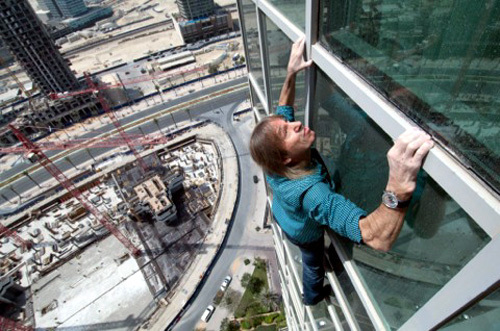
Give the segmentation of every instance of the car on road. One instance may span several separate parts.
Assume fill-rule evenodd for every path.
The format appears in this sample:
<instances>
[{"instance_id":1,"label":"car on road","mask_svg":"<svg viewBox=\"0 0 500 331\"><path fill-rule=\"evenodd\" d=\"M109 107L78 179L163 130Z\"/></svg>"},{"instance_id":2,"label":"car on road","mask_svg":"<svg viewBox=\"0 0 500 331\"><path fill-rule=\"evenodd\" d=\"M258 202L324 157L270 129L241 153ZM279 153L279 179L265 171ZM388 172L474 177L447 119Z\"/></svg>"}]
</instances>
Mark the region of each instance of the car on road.
<instances>
[{"instance_id":1,"label":"car on road","mask_svg":"<svg viewBox=\"0 0 500 331\"><path fill-rule=\"evenodd\" d=\"M221 285L220 289L221 291L225 291L230 283L232 279L232 277L228 275L228 276L225 277Z\"/></svg>"},{"instance_id":2,"label":"car on road","mask_svg":"<svg viewBox=\"0 0 500 331\"><path fill-rule=\"evenodd\" d=\"M255 175L254 174L253 179L254 183L258 183L259 182L259 178Z\"/></svg>"},{"instance_id":3,"label":"car on road","mask_svg":"<svg viewBox=\"0 0 500 331\"><path fill-rule=\"evenodd\" d=\"M212 305L209 305L206 309L201 317L201 320L204 322L208 322L212 315L215 309L216 308Z\"/></svg>"}]
</instances>

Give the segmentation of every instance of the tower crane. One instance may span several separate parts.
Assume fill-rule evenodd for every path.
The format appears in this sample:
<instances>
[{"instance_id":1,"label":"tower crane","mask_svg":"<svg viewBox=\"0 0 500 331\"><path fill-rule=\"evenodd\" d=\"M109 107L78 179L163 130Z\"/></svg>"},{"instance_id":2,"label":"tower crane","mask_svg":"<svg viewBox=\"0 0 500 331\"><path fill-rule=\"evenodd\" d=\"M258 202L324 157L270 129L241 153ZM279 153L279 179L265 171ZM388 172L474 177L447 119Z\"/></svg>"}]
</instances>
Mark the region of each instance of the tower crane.
<instances>
[{"instance_id":1,"label":"tower crane","mask_svg":"<svg viewBox=\"0 0 500 331\"><path fill-rule=\"evenodd\" d=\"M36 144L32 142L17 128L10 124L8 126L25 148L30 152L38 156L38 161L46 170L50 174L75 198L79 201L82 206L95 216L97 220L117 238L134 256L138 256L140 251L120 230L116 228L109 216L105 213L103 213L87 199L87 198L55 165Z\"/></svg>"}]
</instances>

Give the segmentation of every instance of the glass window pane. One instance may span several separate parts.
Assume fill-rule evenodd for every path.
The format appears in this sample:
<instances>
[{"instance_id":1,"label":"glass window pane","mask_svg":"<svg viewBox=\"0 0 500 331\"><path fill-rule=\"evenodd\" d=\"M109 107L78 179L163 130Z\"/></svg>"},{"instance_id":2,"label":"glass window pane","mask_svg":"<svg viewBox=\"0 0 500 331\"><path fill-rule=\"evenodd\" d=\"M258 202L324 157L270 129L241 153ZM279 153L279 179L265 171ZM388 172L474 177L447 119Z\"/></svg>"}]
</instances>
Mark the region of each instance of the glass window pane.
<instances>
[{"instance_id":1,"label":"glass window pane","mask_svg":"<svg viewBox=\"0 0 500 331\"><path fill-rule=\"evenodd\" d=\"M242 22L246 33L247 41L248 57L247 61L250 72L256 80L261 91L264 91L264 88L260 47L257 16L255 4L250 0L241 0L242 14Z\"/></svg>"},{"instance_id":2,"label":"glass window pane","mask_svg":"<svg viewBox=\"0 0 500 331\"><path fill-rule=\"evenodd\" d=\"M386 254L375 251L363 245L355 245L352 249L354 259L359 272L388 325L393 328L398 328L424 304L460 270L490 239L480 227L427 175L422 171L418 179L418 187L414 194L402 231L392 250ZM379 207L382 192L385 187L388 171L386 154L392 144L391 140L366 114L320 71L318 71L316 103L313 113L313 127L317 134L316 145L322 155L339 192L369 212ZM347 239L345 245L351 245Z\"/></svg>"},{"instance_id":3,"label":"glass window pane","mask_svg":"<svg viewBox=\"0 0 500 331\"><path fill-rule=\"evenodd\" d=\"M268 18L266 18L267 44L269 55L270 76L271 84L271 97L272 103L274 110L278 105L279 98L287 73L287 67L291 49L292 41ZM297 120L304 121L304 114L306 98L305 89L305 76L304 71L302 71L296 75L296 83L295 108L296 110L295 115Z\"/></svg>"},{"instance_id":4,"label":"glass window pane","mask_svg":"<svg viewBox=\"0 0 500 331\"><path fill-rule=\"evenodd\" d=\"M499 288L464 312L446 324L441 330L452 331L487 330L500 330L500 288Z\"/></svg>"},{"instance_id":5,"label":"glass window pane","mask_svg":"<svg viewBox=\"0 0 500 331\"><path fill-rule=\"evenodd\" d=\"M377 1L345 0L322 0L322 23L320 27L320 42L360 74L417 123L429 131L445 146L449 147L468 165L500 192L500 82L498 78L500 74L500 2L466 0L452 1L413 1L381 0Z\"/></svg>"},{"instance_id":6,"label":"glass window pane","mask_svg":"<svg viewBox=\"0 0 500 331\"><path fill-rule=\"evenodd\" d=\"M249 84L251 93L252 103L259 113L259 115L263 117L267 115L267 114L254 89L251 85L252 84Z\"/></svg>"},{"instance_id":7,"label":"glass window pane","mask_svg":"<svg viewBox=\"0 0 500 331\"><path fill-rule=\"evenodd\" d=\"M304 31L305 29L305 0L270 0L271 3L286 17L293 23Z\"/></svg>"}]
</instances>

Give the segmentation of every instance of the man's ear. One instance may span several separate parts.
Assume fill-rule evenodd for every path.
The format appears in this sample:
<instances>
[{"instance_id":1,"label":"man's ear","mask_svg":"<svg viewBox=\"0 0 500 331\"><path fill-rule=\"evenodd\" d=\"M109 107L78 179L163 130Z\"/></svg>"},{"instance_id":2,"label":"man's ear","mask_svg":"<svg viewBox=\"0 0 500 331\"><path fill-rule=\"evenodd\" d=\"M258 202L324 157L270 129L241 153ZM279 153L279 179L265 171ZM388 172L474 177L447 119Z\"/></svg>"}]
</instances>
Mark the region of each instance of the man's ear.
<instances>
[{"instance_id":1,"label":"man's ear","mask_svg":"<svg viewBox=\"0 0 500 331\"><path fill-rule=\"evenodd\" d=\"M284 158L282 162L283 162L284 165L287 165L293 160L289 157L285 157L287 158Z\"/></svg>"}]
</instances>

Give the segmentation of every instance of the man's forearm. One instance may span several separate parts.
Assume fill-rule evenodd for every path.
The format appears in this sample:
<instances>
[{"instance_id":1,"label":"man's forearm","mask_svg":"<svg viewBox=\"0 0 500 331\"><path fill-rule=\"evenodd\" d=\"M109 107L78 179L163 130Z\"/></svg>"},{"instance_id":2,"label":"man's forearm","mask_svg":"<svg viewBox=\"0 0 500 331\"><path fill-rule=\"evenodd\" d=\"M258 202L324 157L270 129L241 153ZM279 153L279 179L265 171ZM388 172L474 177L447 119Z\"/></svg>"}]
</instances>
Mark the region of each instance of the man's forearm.
<instances>
[{"instance_id":1,"label":"man's forearm","mask_svg":"<svg viewBox=\"0 0 500 331\"><path fill-rule=\"evenodd\" d=\"M285 81L282 88L279 100L279 105L286 105L293 106L295 99L295 89L296 73L288 73L285 79Z\"/></svg>"},{"instance_id":2,"label":"man's forearm","mask_svg":"<svg viewBox=\"0 0 500 331\"><path fill-rule=\"evenodd\" d=\"M359 224L363 241L367 245L375 249L386 252L390 250L393 244L396 240L402 228L403 223L407 208L401 209L391 209L382 204L376 209L376 210L364 218L360 219Z\"/></svg>"}]
</instances>

